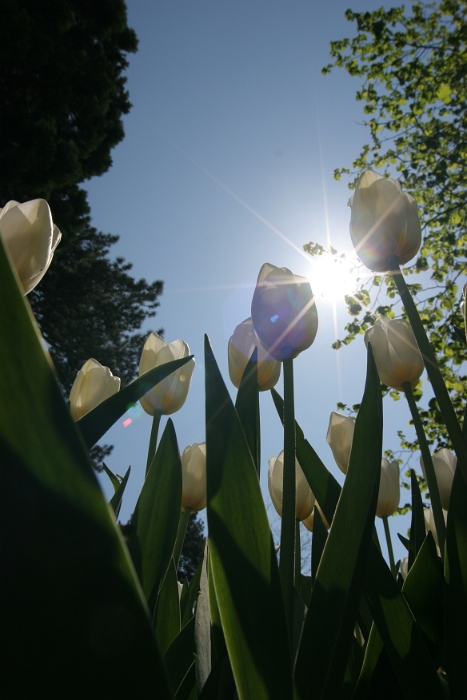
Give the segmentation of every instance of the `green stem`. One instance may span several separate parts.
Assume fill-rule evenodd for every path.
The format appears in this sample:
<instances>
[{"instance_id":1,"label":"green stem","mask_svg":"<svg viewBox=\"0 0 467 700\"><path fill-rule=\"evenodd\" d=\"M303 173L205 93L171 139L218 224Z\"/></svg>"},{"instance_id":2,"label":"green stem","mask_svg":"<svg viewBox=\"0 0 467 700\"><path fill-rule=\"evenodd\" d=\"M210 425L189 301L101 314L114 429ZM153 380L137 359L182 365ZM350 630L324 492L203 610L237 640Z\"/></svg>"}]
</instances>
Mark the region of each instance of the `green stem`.
<instances>
[{"instance_id":1,"label":"green stem","mask_svg":"<svg viewBox=\"0 0 467 700\"><path fill-rule=\"evenodd\" d=\"M294 388L293 383L293 359L289 358L283 362L284 378L284 458L283 481L282 518L280 557L280 573L287 621L289 633L289 640L292 640L293 630L293 596L295 557L295 523L296 501L295 450Z\"/></svg>"},{"instance_id":2,"label":"green stem","mask_svg":"<svg viewBox=\"0 0 467 700\"><path fill-rule=\"evenodd\" d=\"M421 420L411 387L410 382L403 382L402 387L407 399L416 431L425 470L426 478L428 486L440 551L442 559L444 558L445 528L445 524L439 492L431 455Z\"/></svg>"},{"instance_id":3,"label":"green stem","mask_svg":"<svg viewBox=\"0 0 467 700\"><path fill-rule=\"evenodd\" d=\"M294 575L295 585L298 589L300 585L301 567L301 554L300 531L300 521L296 518L295 525L295 573Z\"/></svg>"},{"instance_id":4,"label":"green stem","mask_svg":"<svg viewBox=\"0 0 467 700\"><path fill-rule=\"evenodd\" d=\"M387 515L382 517L383 522L386 540L388 551L391 571L394 577L396 577L396 569L392 544L389 525Z\"/></svg>"},{"instance_id":5,"label":"green stem","mask_svg":"<svg viewBox=\"0 0 467 700\"><path fill-rule=\"evenodd\" d=\"M174 562L176 571L178 570L179 561L184 541L189 520L192 510L190 507L186 507L184 511L181 512L178 528L176 541L174 546L173 555Z\"/></svg>"},{"instance_id":6,"label":"green stem","mask_svg":"<svg viewBox=\"0 0 467 700\"><path fill-rule=\"evenodd\" d=\"M158 432L161 418L162 414L160 412L156 412L153 417L149 446L148 453L145 475L147 476L156 451Z\"/></svg>"},{"instance_id":7,"label":"green stem","mask_svg":"<svg viewBox=\"0 0 467 700\"><path fill-rule=\"evenodd\" d=\"M400 295L424 361L427 372L455 452L458 458L458 463L467 484L467 440L462 432L437 362L415 304L401 272L397 256L390 255L386 262Z\"/></svg>"}]
</instances>

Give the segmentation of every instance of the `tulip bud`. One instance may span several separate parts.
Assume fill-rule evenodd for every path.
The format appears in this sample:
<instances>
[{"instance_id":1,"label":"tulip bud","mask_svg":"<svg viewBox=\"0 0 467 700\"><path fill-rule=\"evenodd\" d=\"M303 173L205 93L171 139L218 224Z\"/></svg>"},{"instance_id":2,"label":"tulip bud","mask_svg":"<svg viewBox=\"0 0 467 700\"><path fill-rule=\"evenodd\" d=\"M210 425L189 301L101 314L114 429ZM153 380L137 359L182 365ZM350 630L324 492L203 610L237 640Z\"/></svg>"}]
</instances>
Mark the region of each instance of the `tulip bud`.
<instances>
[{"instance_id":1,"label":"tulip bud","mask_svg":"<svg viewBox=\"0 0 467 700\"><path fill-rule=\"evenodd\" d=\"M448 509L452 486L457 463L457 457L446 448L442 448L432 456L432 460L442 507L446 512ZM423 473L426 479L425 465L421 457L420 462Z\"/></svg>"},{"instance_id":2,"label":"tulip bud","mask_svg":"<svg viewBox=\"0 0 467 700\"><path fill-rule=\"evenodd\" d=\"M404 557L400 562L399 565L400 573L404 581L406 579L408 572L408 557Z\"/></svg>"},{"instance_id":3,"label":"tulip bud","mask_svg":"<svg viewBox=\"0 0 467 700\"><path fill-rule=\"evenodd\" d=\"M169 415L179 410L186 400L195 364L194 358L160 382L139 400L145 412L152 416L157 412L164 415ZM169 344L155 333L151 333L145 342L140 361L139 372L140 376L150 370L174 360L185 358L191 353L188 346L183 340L176 340Z\"/></svg>"},{"instance_id":4,"label":"tulip bud","mask_svg":"<svg viewBox=\"0 0 467 700\"><path fill-rule=\"evenodd\" d=\"M302 521L306 528L311 532L313 532L314 526L314 507L312 511L307 518ZM319 512L322 520L327 530L329 530L330 526L327 520L324 515L322 510L316 500L314 505L315 505Z\"/></svg>"},{"instance_id":5,"label":"tulip bud","mask_svg":"<svg viewBox=\"0 0 467 700\"><path fill-rule=\"evenodd\" d=\"M358 180L355 192L348 204L351 208L350 234L356 253L364 264L372 271L384 272L388 270L387 258L391 255L397 256L400 265L405 264L415 256L421 246L421 229L416 201L408 194L403 192L397 180L386 178L368 169L362 172Z\"/></svg>"},{"instance_id":6,"label":"tulip bud","mask_svg":"<svg viewBox=\"0 0 467 700\"><path fill-rule=\"evenodd\" d=\"M393 514L398 509L400 498L400 475L399 466L396 461L390 463L387 459L383 458L381 462L381 468L380 481L376 513L377 517L387 517Z\"/></svg>"},{"instance_id":7,"label":"tulip bud","mask_svg":"<svg viewBox=\"0 0 467 700\"><path fill-rule=\"evenodd\" d=\"M335 460L338 466L345 475L348 469L355 425L354 419L336 412L331 412L329 425L326 437L326 441L330 446Z\"/></svg>"},{"instance_id":8,"label":"tulip bud","mask_svg":"<svg viewBox=\"0 0 467 700\"><path fill-rule=\"evenodd\" d=\"M263 346L272 357L279 361L295 357L313 343L316 335L318 323L316 306L310 284L306 278L295 275L286 268L278 268L266 262L261 268L254 293L251 308L251 316L254 328Z\"/></svg>"},{"instance_id":9,"label":"tulip bud","mask_svg":"<svg viewBox=\"0 0 467 700\"><path fill-rule=\"evenodd\" d=\"M366 345L371 344L377 369L381 382L394 389L402 390L402 384L406 382L410 383L412 390L416 386L424 369L423 359L419 350L410 324L403 320L392 320L382 316L376 322L374 326L365 331L364 341Z\"/></svg>"},{"instance_id":10,"label":"tulip bud","mask_svg":"<svg viewBox=\"0 0 467 700\"><path fill-rule=\"evenodd\" d=\"M248 318L236 327L234 333L231 337L228 344L228 359L230 379L236 388L239 388L244 371L255 347L257 347L258 353L257 369L259 390L264 391L273 388L280 377L281 363L276 360L268 354L261 344L255 333L251 318Z\"/></svg>"},{"instance_id":11,"label":"tulip bud","mask_svg":"<svg viewBox=\"0 0 467 700\"><path fill-rule=\"evenodd\" d=\"M53 221L48 203L42 199L36 199L22 203L10 200L0 211L0 235L9 254L23 288L24 296L32 291L45 274L50 265L56 248L61 239L61 233Z\"/></svg>"},{"instance_id":12,"label":"tulip bud","mask_svg":"<svg viewBox=\"0 0 467 700\"><path fill-rule=\"evenodd\" d=\"M121 381L119 377L114 376L108 367L101 365L97 360L90 358L79 371L72 386L69 397L71 414L74 420L78 420L105 400L116 393L120 390Z\"/></svg>"},{"instance_id":13,"label":"tulip bud","mask_svg":"<svg viewBox=\"0 0 467 700\"><path fill-rule=\"evenodd\" d=\"M206 442L201 443L190 445L185 448L181 457L182 469L182 511L187 507L196 512L205 508L207 499L206 490Z\"/></svg>"},{"instance_id":14,"label":"tulip bud","mask_svg":"<svg viewBox=\"0 0 467 700\"><path fill-rule=\"evenodd\" d=\"M279 516L282 516L283 473L284 459L284 450L278 456L269 458L268 485L270 495L274 506ZM315 499L297 459L296 458L295 462L296 472L295 470L296 481L296 520L303 520L307 518L313 510Z\"/></svg>"}]
</instances>

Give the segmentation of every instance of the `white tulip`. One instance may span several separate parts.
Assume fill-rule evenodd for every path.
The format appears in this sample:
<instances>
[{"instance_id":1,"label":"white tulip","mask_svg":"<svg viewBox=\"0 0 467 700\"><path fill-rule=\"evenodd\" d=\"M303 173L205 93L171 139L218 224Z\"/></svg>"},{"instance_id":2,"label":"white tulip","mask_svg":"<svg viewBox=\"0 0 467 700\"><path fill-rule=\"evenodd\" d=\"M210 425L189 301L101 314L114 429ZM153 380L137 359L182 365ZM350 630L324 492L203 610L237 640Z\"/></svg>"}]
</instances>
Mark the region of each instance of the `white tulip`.
<instances>
[{"instance_id":1,"label":"white tulip","mask_svg":"<svg viewBox=\"0 0 467 700\"><path fill-rule=\"evenodd\" d=\"M439 547L438 540L434 518L433 511L431 507L427 508L424 508L424 512L425 528L426 532L430 532L433 536L436 546L438 554L440 556L440 551ZM443 509L443 513L445 524L447 521L447 512Z\"/></svg>"},{"instance_id":2,"label":"white tulip","mask_svg":"<svg viewBox=\"0 0 467 700\"><path fill-rule=\"evenodd\" d=\"M377 517L387 517L393 514L398 509L400 498L400 472L398 463L395 461L390 463L387 459L383 458L381 462L381 468L380 481L376 513Z\"/></svg>"},{"instance_id":3,"label":"white tulip","mask_svg":"<svg viewBox=\"0 0 467 700\"><path fill-rule=\"evenodd\" d=\"M423 360L410 324L403 320L394 320L382 317L376 321L374 326L365 331L364 341L366 345L371 344L378 373L381 381L388 386L398 390L402 390L402 384L406 382L410 383L412 390L416 386L424 369Z\"/></svg>"},{"instance_id":4,"label":"white tulip","mask_svg":"<svg viewBox=\"0 0 467 700\"><path fill-rule=\"evenodd\" d=\"M442 508L447 511L448 509L452 486L454 476L457 464L457 457L446 448L442 448L432 456L432 460L440 497ZM423 473L426 478L425 466L422 458L420 458L420 462Z\"/></svg>"},{"instance_id":5,"label":"white tulip","mask_svg":"<svg viewBox=\"0 0 467 700\"><path fill-rule=\"evenodd\" d=\"M105 400L116 393L120 390L121 381L119 377L114 376L108 367L101 365L97 360L90 358L83 366L78 373L71 389L69 397L71 414L74 420L78 420Z\"/></svg>"},{"instance_id":6,"label":"white tulip","mask_svg":"<svg viewBox=\"0 0 467 700\"><path fill-rule=\"evenodd\" d=\"M403 192L397 180L386 178L368 169L363 172L359 177L354 195L348 200L351 211L350 234L357 255L370 270L383 272L388 270L387 257L393 254L397 257L400 265L404 264L415 256L421 246L421 229L416 201L408 194Z\"/></svg>"},{"instance_id":7,"label":"white tulip","mask_svg":"<svg viewBox=\"0 0 467 700\"><path fill-rule=\"evenodd\" d=\"M329 425L326 437L326 441L330 446L335 460L338 466L345 475L348 469L355 425L354 419L336 412L331 412Z\"/></svg>"},{"instance_id":8,"label":"white tulip","mask_svg":"<svg viewBox=\"0 0 467 700\"><path fill-rule=\"evenodd\" d=\"M251 316L254 328L263 346L272 357L279 361L295 357L301 352L311 346L315 338L318 325L317 311L309 280L307 278L295 275L288 268L280 268L265 262L260 270L251 306Z\"/></svg>"},{"instance_id":9,"label":"white tulip","mask_svg":"<svg viewBox=\"0 0 467 700\"><path fill-rule=\"evenodd\" d=\"M24 296L32 291L45 274L52 261L54 252L61 239L61 234L57 226L53 224L51 213L48 203L41 198L21 203L11 200L0 211L0 235L11 259L23 288Z\"/></svg>"},{"instance_id":10,"label":"white tulip","mask_svg":"<svg viewBox=\"0 0 467 700\"><path fill-rule=\"evenodd\" d=\"M269 458L268 485L270 495L274 506L279 516L282 516L283 473L284 454L283 450L278 456ZM297 459L295 460L296 489L296 519L303 520L307 518L313 510L315 499Z\"/></svg>"},{"instance_id":11,"label":"white tulip","mask_svg":"<svg viewBox=\"0 0 467 700\"><path fill-rule=\"evenodd\" d=\"M259 390L264 391L273 388L279 379L281 370L281 363L268 354L257 337L250 317L236 327L234 332L229 340L228 347L228 362L230 379L236 388L240 387L241 380L246 366L252 354L255 347L257 347L258 354L257 369Z\"/></svg>"},{"instance_id":12,"label":"white tulip","mask_svg":"<svg viewBox=\"0 0 467 700\"><path fill-rule=\"evenodd\" d=\"M312 511L307 518L302 521L306 528L311 532L313 532L314 526L314 507ZM319 504L315 501L315 505L319 512L326 529L330 529L330 526Z\"/></svg>"},{"instance_id":13,"label":"white tulip","mask_svg":"<svg viewBox=\"0 0 467 700\"><path fill-rule=\"evenodd\" d=\"M404 557L400 562L399 565L400 573L403 579L405 580L407 576L408 572L408 557Z\"/></svg>"},{"instance_id":14,"label":"white tulip","mask_svg":"<svg viewBox=\"0 0 467 700\"><path fill-rule=\"evenodd\" d=\"M207 499L206 486L206 442L201 443L190 445L185 448L181 457L182 469L182 511L187 507L196 512L205 508Z\"/></svg>"},{"instance_id":15,"label":"white tulip","mask_svg":"<svg viewBox=\"0 0 467 700\"><path fill-rule=\"evenodd\" d=\"M161 381L141 398L140 402L144 410L150 415L157 413L168 415L178 411L183 405L186 400L195 364L194 358ZM151 333L145 342L140 361L139 372L140 376L148 371L171 361L188 357L190 353L189 347L183 340L176 340L169 344L155 333Z\"/></svg>"}]
</instances>

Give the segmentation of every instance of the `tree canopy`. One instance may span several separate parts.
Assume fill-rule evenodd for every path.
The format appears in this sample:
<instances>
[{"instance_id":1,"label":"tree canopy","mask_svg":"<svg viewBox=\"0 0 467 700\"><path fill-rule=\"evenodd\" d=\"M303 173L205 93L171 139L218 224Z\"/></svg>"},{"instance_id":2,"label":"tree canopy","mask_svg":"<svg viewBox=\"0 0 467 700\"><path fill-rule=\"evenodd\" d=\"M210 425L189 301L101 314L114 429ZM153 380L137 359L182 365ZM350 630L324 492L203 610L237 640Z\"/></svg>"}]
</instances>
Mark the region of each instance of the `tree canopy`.
<instances>
[{"instance_id":1,"label":"tree canopy","mask_svg":"<svg viewBox=\"0 0 467 700\"><path fill-rule=\"evenodd\" d=\"M467 268L466 192L467 184L467 0L439 0L433 3L412 2L409 13L404 6L361 13L347 10L346 19L356 23L357 35L353 38L331 42L332 62L322 70L324 75L337 66L362 81L355 98L362 102L371 139L351 165L334 171L337 179L346 174L355 176L349 186L354 189L358 173L367 167L399 179L404 190L409 192L418 202L423 233L422 247L414 263L405 268L422 319L434 348L456 410L460 418L467 400L467 377L463 373L466 356L465 338L455 330L463 325L459 306ZM347 335L334 346L347 344L373 324L378 315L392 317L402 313L391 276L376 274L361 281L358 291L345 299L352 319L346 326ZM433 397L421 411L430 443L437 448L447 445L446 436L436 401ZM315 255L324 252L321 246L310 242L304 249ZM416 450L416 443L411 443L400 433L402 448Z\"/></svg>"}]
</instances>

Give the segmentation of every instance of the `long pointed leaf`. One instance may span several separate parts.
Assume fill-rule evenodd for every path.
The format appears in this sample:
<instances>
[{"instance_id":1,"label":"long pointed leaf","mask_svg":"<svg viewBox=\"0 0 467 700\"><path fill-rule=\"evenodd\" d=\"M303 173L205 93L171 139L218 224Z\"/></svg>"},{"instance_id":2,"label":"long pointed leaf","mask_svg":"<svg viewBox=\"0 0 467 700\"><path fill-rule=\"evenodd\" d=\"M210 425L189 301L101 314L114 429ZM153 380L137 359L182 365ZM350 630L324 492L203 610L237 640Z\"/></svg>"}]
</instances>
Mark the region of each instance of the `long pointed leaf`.
<instances>
[{"instance_id":1,"label":"long pointed leaf","mask_svg":"<svg viewBox=\"0 0 467 700\"><path fill-rule=\"evenodd\" d=\"M87 447L90 448L98 442L101 438L120 417L145 394L157 384L178 369L191 360L193 356L175 360L150 370L136 379L83 416L77 423Z\"/></svg>"},{"instance_id":2,"label":"long pointed leaf","mask_svg":"<svg viewBox=\"0 0 467 700\"><path fill-rule=\"evenodd\" d=\"M81 697L146 698L155 696L168 700L170 695L141 591L127 552L65 404L48 357L44 350L33 318L5 254L0 237L0 468L1 596L0 600L2 677L1 686L4 698L34 697L38 698Z\"/></svg>"},{"instance_id":3,"label":"long pointed leaf","mask_svg":"<svg viewBox=\"0 0 467 700\"><path fill-rule=\"evenodd\" d=\"M160 652L164 654L175 638L180 633L181 627L180 605L177 576L174 563L172 558L168 568L158 596L154 614L153 626L155 631L156 638ZM172 691L175 691L171 683Z\"/></svg>"},{"instance_id":4,"label":"long pointed leaf","mask_svg":"<svg viewBox=\"0 0 467 700\"><path fill-rule=\"evenodd\" d=\"M275 552L259 483L252 458L239 419L218 369L209 343L206 338L205 352L206 370L206 404L208 516L210 556L216 596L229 655L240 699L291 700L293 695L291 665L284 611Z\"/></svg>"},{"instance_id":5,"label":"long pointed leaf","mask_svg":"<svg viewBox=\"0 0 467 700\"><path fill-rule=\"evenodd\" d=\"M109 502L109 504L112 508L117 518L119 513L122 501L123 495L130 475L131 467L130 465L126 473L113 496Z\"/></svg>"},{"instance_id":6,"label":"long pointed leaf","mask_svg":"<svg viewBox=\"0 0 467 700\"><path fill-rule=\"evenodd\" d=\"M356 422L349 468L314 583L296 666L295 677L298 690L301 698L334 698L339 694L343 681L359 607L362 580L371 540L378 493L382 447L382 401L380 383L370 346L368 354L367 379L363 398Z\"/></svg>"},{"instance_id":7,"label":"long pointed leaf","mask_svg":"<svg viewBox=\"0 0 467 700\"><path fill-rule=\"evenodd\" d=\"M239 418L242 425L246 440L255 463L259 478L260 472L261 451L260 446L260 421L259 398L258 376L257 367L257 348L255 348L251 357L245 368L238 391L235 406Z\"/></svg>"},{"instance_id":8,"label":"long pointed leaf","mask_svg":"<svg viewBox=\"0 0 467 700\"><path fill-rule=\"evenodd\" d=\"M182 481L180 456L175 432L172 421L169 419L139 498L132 521L132 531L129 538L129 547L139 574L144 592L148 601L154 590L156 596L171 560L179 523L181 508Z\"/></svg>"}]
</instances>

